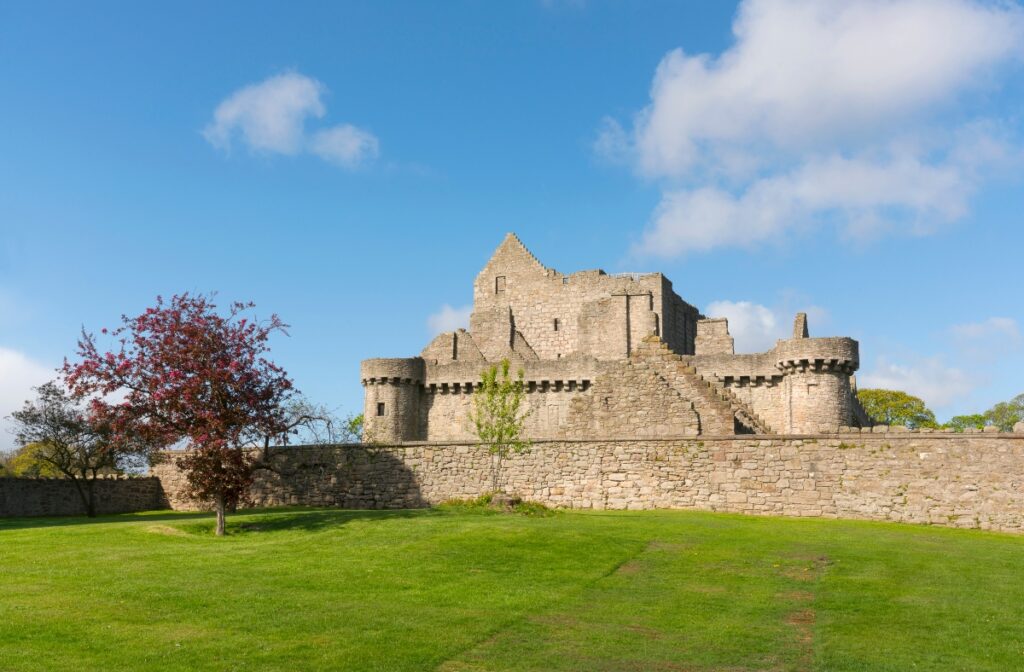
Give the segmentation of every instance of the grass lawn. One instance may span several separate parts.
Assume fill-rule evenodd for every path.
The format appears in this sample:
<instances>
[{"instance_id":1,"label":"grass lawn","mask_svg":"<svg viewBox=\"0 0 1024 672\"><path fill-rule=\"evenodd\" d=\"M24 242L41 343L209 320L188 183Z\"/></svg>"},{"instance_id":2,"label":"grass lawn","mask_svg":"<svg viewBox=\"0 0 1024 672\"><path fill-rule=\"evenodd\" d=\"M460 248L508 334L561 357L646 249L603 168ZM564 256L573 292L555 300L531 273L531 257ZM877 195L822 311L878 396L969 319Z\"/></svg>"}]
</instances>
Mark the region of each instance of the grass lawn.
<instances>
[{"instance_id":1,"label":"grass lawn","mask_svg":"<svg viewBox=\"0 0 1024 672\"><path fill-rule=\"evenodd\" d=\"M229 517L229 537L213 538L211 516L160 512L86 520L69 518L0 520L0 670L440 670L447 672L487 670L775 670L1024 670L1024 537L969 531L844 521L762 518L692 512L561 512L545 518L454 508L396 512L293 510L254 511Z\"/></svg>"}]
</instances>

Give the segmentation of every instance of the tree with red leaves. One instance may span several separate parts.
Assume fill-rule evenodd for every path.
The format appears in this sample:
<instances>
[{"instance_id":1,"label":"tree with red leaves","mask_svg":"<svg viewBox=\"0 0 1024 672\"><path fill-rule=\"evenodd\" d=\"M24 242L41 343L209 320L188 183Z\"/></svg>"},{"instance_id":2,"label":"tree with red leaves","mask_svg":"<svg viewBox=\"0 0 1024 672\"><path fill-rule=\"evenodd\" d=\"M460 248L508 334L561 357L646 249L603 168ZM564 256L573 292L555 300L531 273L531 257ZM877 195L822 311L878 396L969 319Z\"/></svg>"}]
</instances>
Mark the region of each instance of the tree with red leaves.
<instances>
[{"instance_id":1,"label":"tree with red leaves","mask_svg":"<svg viewBox=\"0 0 1024 672\"><path fill-rule=\"evenodd\" d=\"M122 325L109 334L120 344L113 351L101 352L94 335L83 331L77 352L82 361L64 364L64 373L71 392L79 398L124 394L124 401L110 406L109 422L116 441L120 435L167 448L185 441L188 449L177 465L184 470L192 497L213 505L217 513L216 535L224 535L226 510L234 508L245 495L261 462L250 448L261 443L268 448L273 441L287 443L287 435L294 429L295 419L289 411L296 393L291 380L283 369L266 358L269 337L275 332L285 332L286 326L275 314L262 323L241 316L255 305L251 303L232 303L226 316L220 315L210 296L185 294L165 300L158 296L156 305L137 317L122 316Z\"/></svg>"}]
</instances>

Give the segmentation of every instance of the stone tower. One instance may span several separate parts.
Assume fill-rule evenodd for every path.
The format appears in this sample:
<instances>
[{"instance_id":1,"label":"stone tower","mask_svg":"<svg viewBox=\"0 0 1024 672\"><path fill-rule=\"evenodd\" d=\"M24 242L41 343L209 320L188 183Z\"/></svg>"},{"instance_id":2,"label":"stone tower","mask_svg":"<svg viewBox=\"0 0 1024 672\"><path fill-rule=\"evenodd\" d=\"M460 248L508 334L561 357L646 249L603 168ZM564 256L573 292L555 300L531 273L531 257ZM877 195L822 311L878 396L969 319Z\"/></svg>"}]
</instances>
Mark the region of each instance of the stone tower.
<instances>
[{"instance_id":1,"label":"stone tower","mask_svg":"<svg viewBox=\"0 0 1024 672\"><path fill-rule=\"evenodd\" d=\"M361 379L365 388L364 405L364 438L389 443L424 439L420 421L420 403L423 385L425 381L424 362L421 358L386 358L364 360L361 364Z\"/></svg>"}]
</instances>

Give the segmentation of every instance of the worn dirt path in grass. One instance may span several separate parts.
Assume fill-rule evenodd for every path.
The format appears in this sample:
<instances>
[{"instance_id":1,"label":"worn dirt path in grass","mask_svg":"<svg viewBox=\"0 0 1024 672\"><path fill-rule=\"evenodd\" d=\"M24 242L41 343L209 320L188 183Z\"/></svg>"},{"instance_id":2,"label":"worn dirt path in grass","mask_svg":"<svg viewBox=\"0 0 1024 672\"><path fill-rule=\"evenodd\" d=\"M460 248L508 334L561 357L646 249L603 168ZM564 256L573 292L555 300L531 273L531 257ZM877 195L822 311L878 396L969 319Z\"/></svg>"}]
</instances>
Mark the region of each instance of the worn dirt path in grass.
<instances>
[{"instance_id":1,"label":"worn dirt path in grass","mask_svg":"<svg viewBox=\"0 0 1024 672\"><path fill-rule=\"evenodd\" d=\"M816 557L802 557L798 555L796 559L799 564L794 567L788 567L784 573L791 578L807 585L802 589L781 594L780 599L792 604L794 608L786 617L786 623L794 628L796 635L797 656L795 669L801 672L814 670L815 632L817 612L814 604L819 581L831 562L827 555L820 555Z\"/></svg>"}]
</instances>

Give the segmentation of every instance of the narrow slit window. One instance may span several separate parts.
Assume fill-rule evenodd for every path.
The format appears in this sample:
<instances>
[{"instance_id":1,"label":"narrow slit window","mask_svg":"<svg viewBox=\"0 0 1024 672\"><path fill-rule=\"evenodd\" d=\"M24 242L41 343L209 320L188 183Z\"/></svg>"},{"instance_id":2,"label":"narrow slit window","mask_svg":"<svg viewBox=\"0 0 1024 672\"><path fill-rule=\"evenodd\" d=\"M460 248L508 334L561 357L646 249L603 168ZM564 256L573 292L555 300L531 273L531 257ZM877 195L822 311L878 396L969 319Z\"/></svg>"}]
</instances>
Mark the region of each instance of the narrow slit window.
<instances>
[{"instance_id":1,"label":"narrow slit window","mask_svg":"<svg viewBox=\"0 0 1024 672\"><path fill-rule=\"evenodd\" d=\"M554 318L553 323L553 330L557 332L560 328L560 323L558 318Z\"/></svg>"},{"instance_id":2,"label":"narrow slit window","mask_svg":"<svg viewBox=\"0 0 1024 672\"><path fill-rule=\"evenodd\" d=\"M376 412L377 416L384 416L385 414L385 404L384 402L380 402L378 403L377 404L377 410Z\"/></svg>"},{"instance_id":3,"label":"narrow slit window","mask_svg":"<svg viewBox=\"0 0 1024 672\"><path fill-rule=\"evenodd\" d=\"M506 280L505 276L497 276L495 279L495 293L497 294L505 292L506 286Z\"/></svg>"}]
</instances>

